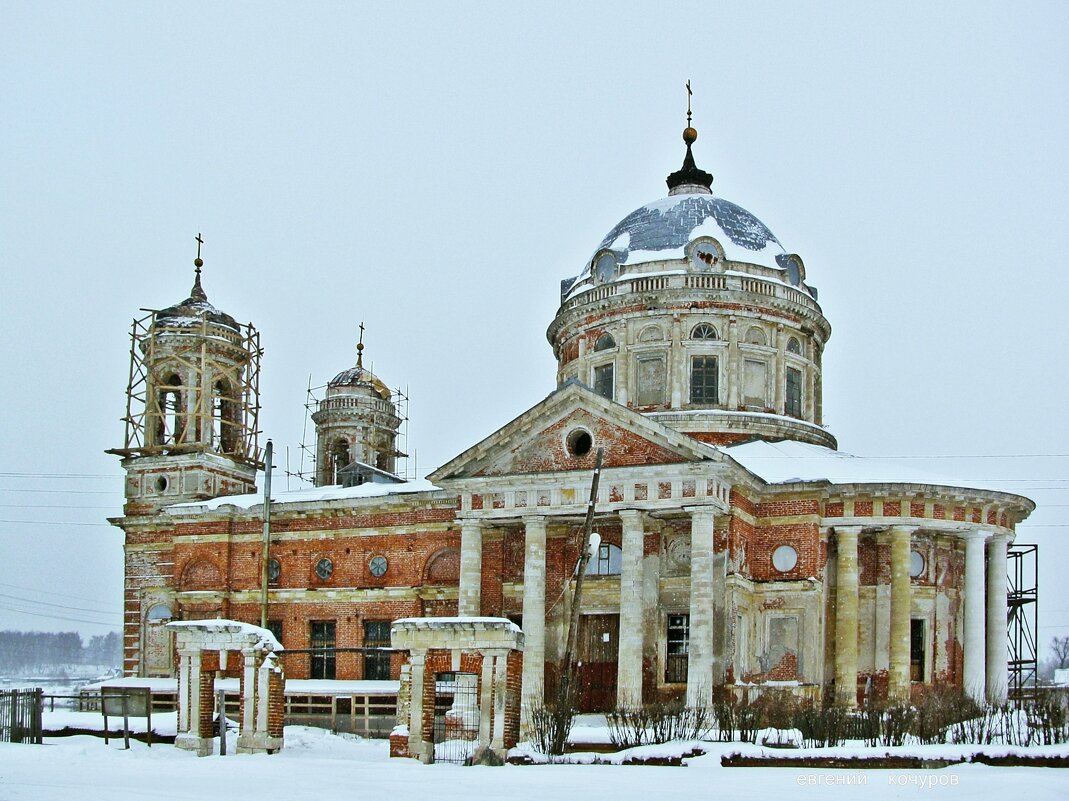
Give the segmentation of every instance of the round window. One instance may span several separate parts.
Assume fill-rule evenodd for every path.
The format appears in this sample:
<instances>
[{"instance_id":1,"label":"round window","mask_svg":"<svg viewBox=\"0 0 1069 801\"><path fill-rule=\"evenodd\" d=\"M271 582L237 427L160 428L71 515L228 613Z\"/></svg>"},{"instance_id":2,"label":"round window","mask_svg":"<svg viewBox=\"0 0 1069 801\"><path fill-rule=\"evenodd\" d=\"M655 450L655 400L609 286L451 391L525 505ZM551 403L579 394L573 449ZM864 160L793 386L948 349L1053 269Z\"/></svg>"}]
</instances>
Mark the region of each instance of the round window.
<instances>
[{"instance_id":1,"label":"round window","mask_svg":"<svg viewBox=\"0 0 1069 801\"><path fill-rule=\"evenodd\" d=\"M268 563L268 577L270 581L276 581L279 577L281 573L281 565L279 560L271 558Z\"/></svg>"},{"instance_id":2,"label":"round window","mask_svg":"<svg viewBox=\"0 0 1069 801\"><path fill-rule=\"evenodd\" d=\"M925 572L926 562L924 557L920 552L912 551L910 558L910 574L913 579L919 577Z\"/></svg>"},{"instance_id":3,"label":"round window","mask_svg":"<svg viewBox=\"0 0 1069 801\"><path fill-rule=\"evenodd\" d=\"M575 429L568 434L566 441L568 452L575 457L582 457L588 454L591 450L593 446L593 442L591 434L587 431L583 429Z\"/></svg>"},{"instance_id":4,"label":"round window","mask_svg":"<svg viewBox=\"0 0 1069 801\"><path fill-rule=\"evenodd\" d=\"M788 572L796 567L798 560L798 555L796 549L789 545L781 545L775 549L772 555L772 563L774 568L780 572Z\"/></svg>"},{"instance_id":5,"label":"round window","mask_svg":"<svg viewBox=\"0 0 1069 801\"><path fill-rule=\"evenodd\" d=\"M381 577L386 573L388 568L388 560L383 556L379 555L372 558L369 564L369 570L374 577Z\"/></svg>"},{"instance_id":6,"label":"round window","mask_svg":"<svg viewBox=\"0 0 1069 801\"><path fill-rule=\"evenodd\" d=\"M332 576L333 570L333 562L328 558L320 558L316 564L315 569L316 574L321 580L326 581Z\"/></svg>"}]
</instances>

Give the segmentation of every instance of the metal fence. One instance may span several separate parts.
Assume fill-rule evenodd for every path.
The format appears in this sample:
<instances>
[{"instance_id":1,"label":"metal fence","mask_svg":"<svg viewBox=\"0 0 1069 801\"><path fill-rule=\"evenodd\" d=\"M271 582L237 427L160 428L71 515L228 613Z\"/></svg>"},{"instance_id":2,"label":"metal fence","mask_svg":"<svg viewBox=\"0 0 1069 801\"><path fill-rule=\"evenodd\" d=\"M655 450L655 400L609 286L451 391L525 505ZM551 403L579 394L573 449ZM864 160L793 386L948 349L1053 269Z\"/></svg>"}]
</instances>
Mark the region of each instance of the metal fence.
<instances>
[{"instance_id":1,"label":"metal fence","mask_svg":"<svg viewBox=\"0 0 1069 801\"><path fill-rule=\"evenodd\" d=\"M42 722L43 690L39 688L19 690L0 690L0 742L42 744Z\"/></svg>"}]
</instances>

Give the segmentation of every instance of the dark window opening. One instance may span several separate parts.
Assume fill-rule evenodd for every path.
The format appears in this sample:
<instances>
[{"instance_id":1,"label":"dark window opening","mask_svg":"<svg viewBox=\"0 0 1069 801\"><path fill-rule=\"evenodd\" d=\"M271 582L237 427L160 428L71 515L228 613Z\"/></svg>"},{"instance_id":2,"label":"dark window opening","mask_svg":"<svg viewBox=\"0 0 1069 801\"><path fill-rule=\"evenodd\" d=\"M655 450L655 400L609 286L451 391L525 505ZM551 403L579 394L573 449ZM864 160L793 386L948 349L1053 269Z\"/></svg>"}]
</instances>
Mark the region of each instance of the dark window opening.
<instances>
[{"instance_id":1,"label":"dark window opening","mask_svg":"<svg viewBox=\"0 0 1069 801\"><path fill-rule=\"evenodd\" d=\"M786 370L786 379L785 410L787 415L795 417L802 417L802 375L800 370L789 367Z\"/></svg>"},{"instance_id":2,"label":"dark window opening","mask_svg":"<svg viewBox=\"0 0 1069 801\"><path fill-rule=\"evenodd\" d=\"M614 365L611 363L605 365L601 365L594 368L594 386L593 388L595 393L610 400L614 399Z\"/></svg>"},{"instance_id":3,"label":"dark window opening","mask_svg":"<svg viewBox=\"0 0 1069 801\"><path fill-rule=\"evenodd\" d=\"M310 679L326 679L333 680L336 676L336 621L311 621L311 648L315 649L311 655Z\"/></svg>"},{"instance_id":4,"label":"dark window opening","mask_svg":"<svg viewBox=\"0 0 1069 801\"><path fill-rule=\"evenodd\" d=\"M576 429L569 434L566 441L567 447L570 454L576 457L582 457L586 455L591 451L593 444L592 438L588 431L580 429Z\"/></svg>"},{"instance_id":5,"label":"dark window opening","mask_svg":"<svg viewBox=\"0 0 1069 801\"><path fill-rule=\"evenodd\" d=\"M714 356L693 356L691 364L691 389L690 402L696 404L719 404L718 387L718 359Z\"/></svg>"},{"instance_id":6,"label":"dark window opening","mask_svg":"<svg viewBox=\"0 0 1069 801\"><path fill-rule=\"evenodd\" d=\"M345 439L338 439L332 444L329 456L329 464L330 474L328 483L332 485L342 482L339 476L339 471L350 464L350 456L349 445Z\"/></svg>"},{"instance_id":7,"label":"dark window opening","mask_svg":"<svg viewBox=\"0 0 1069 801\"><path fill-rule=\"evenodd\" d=\"M391 652L387 651L365 651L363 661L363 676L365 680L390 680ZM391 643L390 635L391 621L379 621L365 620L364 625L364 648L389 648Z\"/></svg>"},{"instance_id":8,"label":"dark window opening","mask_svg":"<svg viewBox=\"0 0 1069 801\"><path fill-rule=\"evenodd\" d=\"M158 401L160 416L157 427L157 443L162 444L175 444L181 441L184 431L184 419L183 398L181 390L181 380L178 375L172 374L164 380L164 388L158 394Z\"/></svg>"},{"instance_id":9,"label":"dark window opening","mask_svg":"<svg viewBox=\"0 0 1069 801\"><path fill-rule=\"evenodd\" d=\"M925 621L921 619L912 619L910 629L910 677L912 682L923 682L925 678Z\"/></svg>"},{"instance_id":10,"label":"dark window opening","mask_svg":"<svg viewBox=\"0 0 1069 801\"><path fill-rule=\"evenodd\" d=\"M689 648L689 614L671 614L667 616L665 683L686 683Z\"/></svg>"},{"instance_id":11,"label":"dark window opening","mask_svg":"<svg viewBox=\"0 0 1069 801\"><path fill-rule=\"evenodd\" d=\"M604 333L595 341L594 350L596 352L607 350L616 347L616 343L611 334Z\"/></svg>"},{"instance_id":12,"label":"dark window opening","mask_svg":"<svg viewBox=\"0 0 1069 801\"><path fill-rule=\"evenodd\" d=\"M224 380L217 380L213 386L212 405L212 444L224 453L234 453L238 452L239 430L239 407L228 382Z\"/></svg>"},{"instance_id":13,"label":"dark window opening","mask_svg":"<svg viewBox=\"0 0 1069 801\"><path fill-rule=\"evenodd\" d=\"M282 635L283 631L283 620L269 620L267 624L267 628L273 635L277 641L281 644L283 643Z\"/></svg>"}]
</instances>

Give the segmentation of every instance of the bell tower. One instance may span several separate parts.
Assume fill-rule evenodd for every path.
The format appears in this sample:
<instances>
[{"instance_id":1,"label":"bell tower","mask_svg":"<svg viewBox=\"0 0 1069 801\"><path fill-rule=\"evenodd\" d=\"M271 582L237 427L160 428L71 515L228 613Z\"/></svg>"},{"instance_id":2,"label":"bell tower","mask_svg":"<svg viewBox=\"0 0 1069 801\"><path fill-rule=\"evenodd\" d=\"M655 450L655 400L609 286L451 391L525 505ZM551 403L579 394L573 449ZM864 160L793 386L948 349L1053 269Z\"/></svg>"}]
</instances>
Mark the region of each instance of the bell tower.
<instances>
[{"instance_id":1,"label":"bell tower","mask_svg":"<svg viewBox=\"0 0 1069 801\"><path fill-rule=\"evenodd\" d=\"M250 324L241 325L209 302L201 282L201 237L198 233L194 284L187 300L133 321L123 447L107 451L120 456L127 473L125 515L151 514L168 504L255 491L256 470L263 468L258 447L259 375L262 351L257 330Z\"/></svg>"}]
</instances>

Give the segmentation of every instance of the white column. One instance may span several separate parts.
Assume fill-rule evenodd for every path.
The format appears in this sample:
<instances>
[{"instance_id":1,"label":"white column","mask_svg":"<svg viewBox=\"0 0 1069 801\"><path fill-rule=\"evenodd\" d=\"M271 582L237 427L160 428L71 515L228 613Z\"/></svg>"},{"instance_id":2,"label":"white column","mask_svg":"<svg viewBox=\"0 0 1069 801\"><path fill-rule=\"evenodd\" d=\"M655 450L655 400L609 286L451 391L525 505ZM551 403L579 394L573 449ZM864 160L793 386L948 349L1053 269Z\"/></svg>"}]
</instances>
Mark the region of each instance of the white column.
<instances>
[{"instance_id":1,"label":"white column","mask_svg":"<svg viewBox=\"0 0 1069 801\"><path fill-rule=\"evenodd\" d=\"M463 617L475 617L481 614L482 535L484 525L478 520L462 520L461 526L460 584L459 591L458 614Z\"/></svg>"},{"instance_id":2,"label":"white column","mask_svg":"<svg viewBox=\"0 0 1069 801\"><path fill-rule=\"evenodd\" d=\"M524 643L521 698L526 709L540 705L543 699L545 651L545 611L546 541L546 521L544 517L524 518L525 531L524 589L523 594L523 621Z\"/></svg>"},{"instance_id":3,"label":"white column","mask_svg":"<svg viewBox=\"0 0 1069 801\"><path fill-rule=\"evenodd\" d=\"M485 747L490 745L491 739L493 686L493 668L494 658L492 654L483 652L482 656L480 697L479 702L479 747Z\"/></svg>"},{"instance_id":4,"label":"white column","mask_svg":"<svg viewBox=\"0 0 1069 801\"><path fill-rule=\"evenodd\" d=\"M192 650L179 650L178 704L178 720L177 733L190 732L190 724L193 696L191 689L192 685L193 657L200 653Z\"/></svg>"},{"instance_id":5,"label":"white column","mask_svg":"<svg viewBox=\"0 0 1069 801\"><path fill-rule=\"evenodd\" d=\"M1007 606L1007 557L1008 535L996 534L987 541L987 620L986 665L987 697L989 702L996 704L1004 703L1007 698L1009 676L1007 658L1008 645Z\"/></svg>"},{"instance_id":6,"label":"white column","mask_svg":"<svg viewBox=\"0 0 1069 801\"><path fill-rule=\"evenodd\" d=\"M499 751L505 747L503 737L504 733L505 703L507 692L507 651L492 652L495 664L494 675L494 714L491 747Z\"/></svg>"},{"instance_id":7,"label":"white column","mask_svg":"<svg viewBox=\"0 0 1069 801\"><path fill-rule=\"evenodd\" d=\"M411 668L410 714L409 723L409 754L425 759L423 728L423 702L424 688L425 652L410 652L409 661Z\"/></svg>"},{"instance_id":8,"label":"white column","mask_svg":"<svg viewBox=\"0 0 1069 801\"><path fill-rule=\"evenodd\" d=\"M889 663L889 694L891 701L908 702L910 698L910 676L911 580L910 573L912 528L895 526L891 530L890 556L891 566L891 585Z\"/></svg>"},{"instance_id":9,"label":"white column","mask_svg":"<svg viewBox=\"0 0 1069 801\"><path fill-rule=\"evenodd\" d=\"M642 513L635 510L626 510L619 513L622 524L622 562L621 566L617 706L623 708L641 707L642 699L642 659L643 643L642 562L644 546L644 535Z\"/></svg>"},{"instance_id":10,"label":"white column","mask_svg":"<svg viewBox=\"0 0 1069 801\"><path fill-rule=\"evenodd\" d=\"M836 606L835 629L835 678L837 703L853 709L857 704L858 618L858 599L859 581L858 558L858 540L862 527L836 527Z\"/></svg>"},{"instance_id":11,"label":"white column","mask_svg":"<svg viewBox=\"0 0 1069 801\"><path fill-rule=\"evenodd\" d=\"M714 535L715 511L711 508L686 509L691 515L691 567L688 670L687 675L687 706L711 705L712 694L714 587Z\"/></svg>"},{"instance_id":12,"label":"white column","mask_svg":"<svg viewBox=\"0 0 1069 801\"><path fill-rule=\"evenodd\" d=\"M985 550L984 543L987 533L976 529L962 535L965 543L964 656L963 689L978 701L983 702L986 691L985 663L986 659L985 616Z\"/></svg>"},{"instance_id":13,"label":"white column","mask_svg":"<svg viewBox=\"0 0 1069 801\"><path fill-rule=\"evenodd\" d=\"M256 681L257 677L256 662L257 651L253 649L243 649L243 675L241 685L243 701L243 713L240 734L253 733L256 728L255 721L257 692Z\"/></svg>"}]
</instances>

